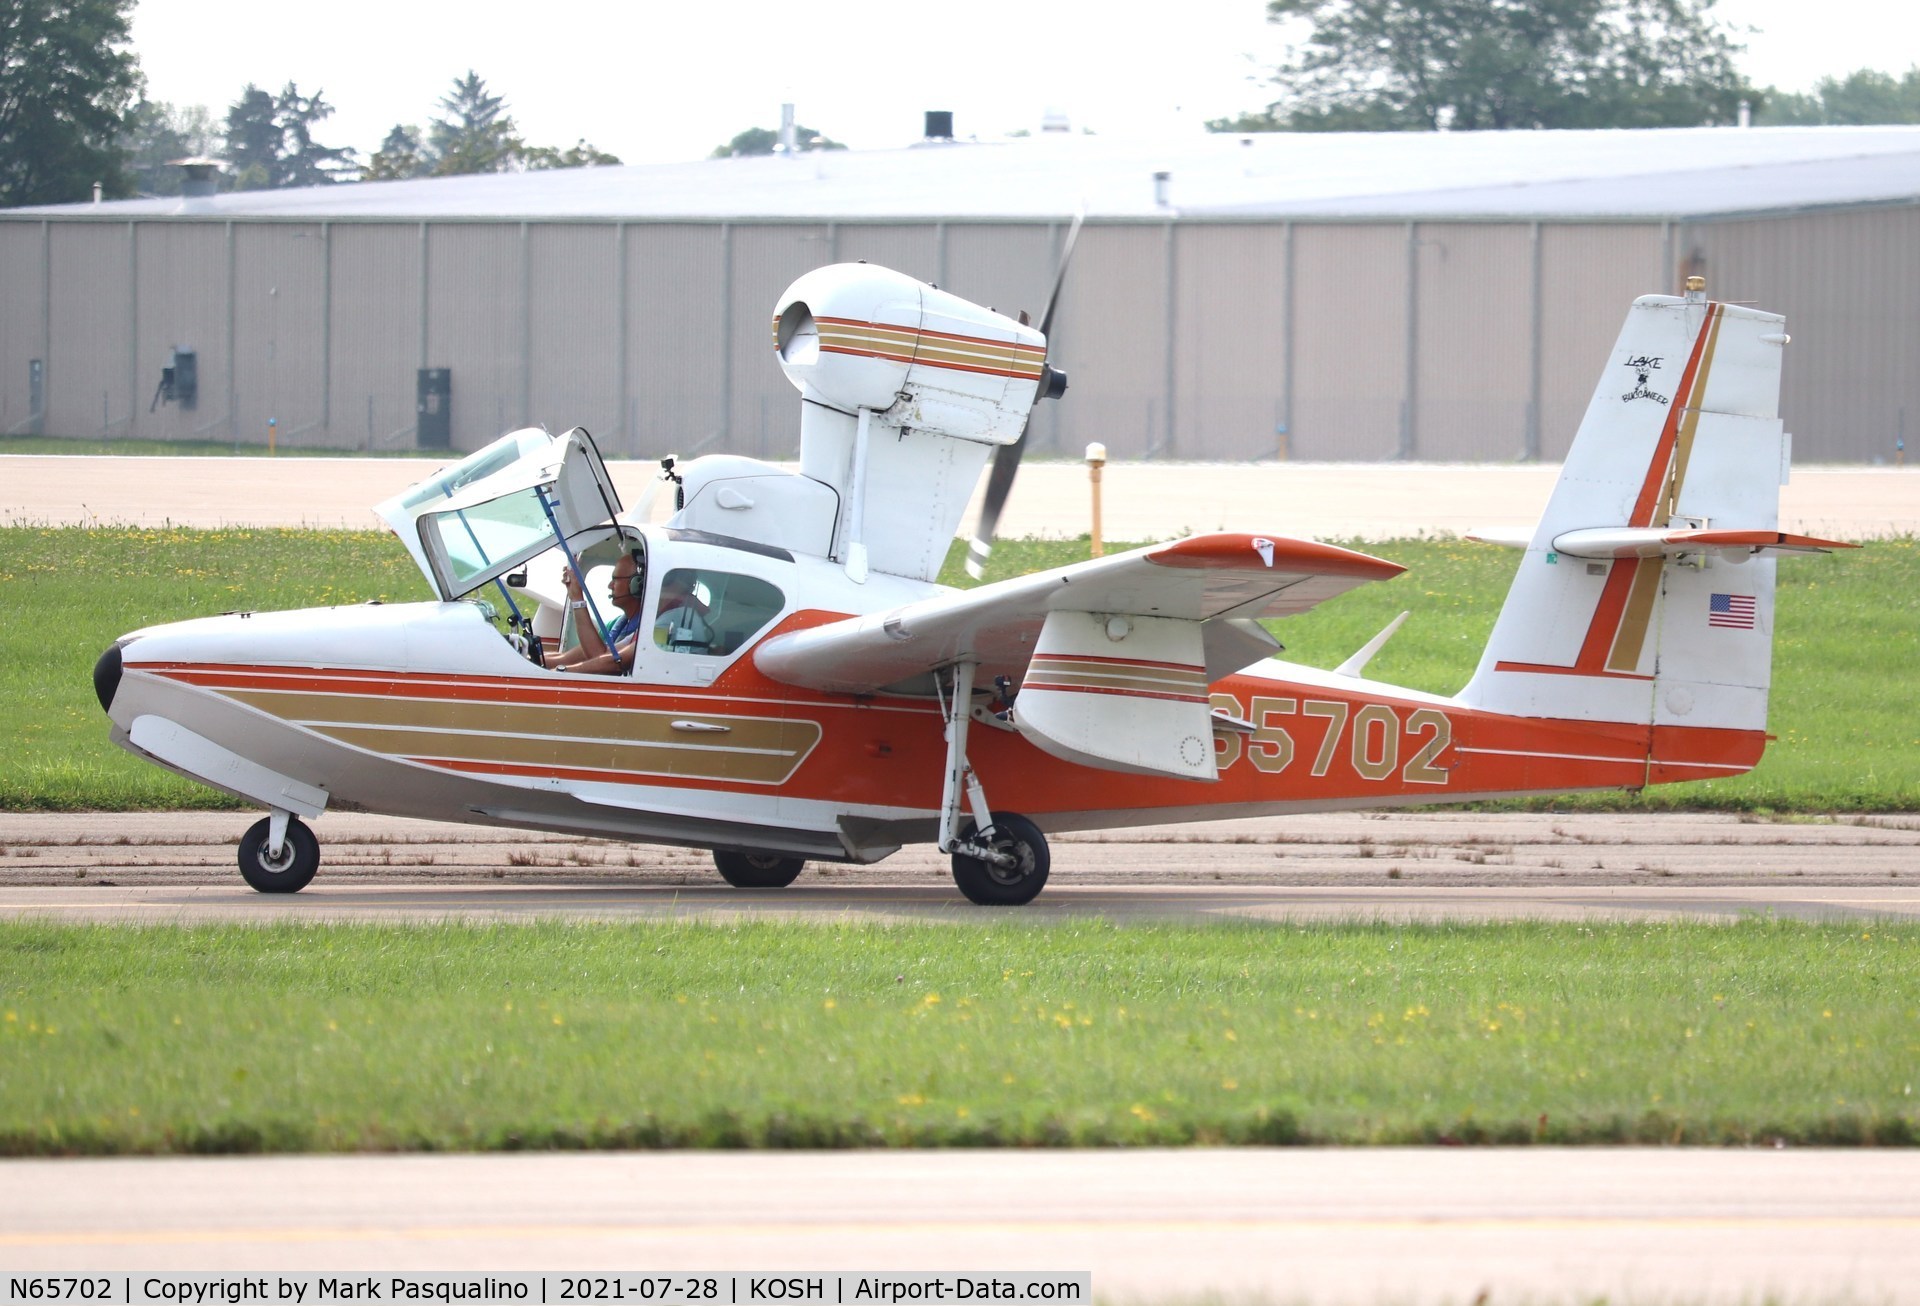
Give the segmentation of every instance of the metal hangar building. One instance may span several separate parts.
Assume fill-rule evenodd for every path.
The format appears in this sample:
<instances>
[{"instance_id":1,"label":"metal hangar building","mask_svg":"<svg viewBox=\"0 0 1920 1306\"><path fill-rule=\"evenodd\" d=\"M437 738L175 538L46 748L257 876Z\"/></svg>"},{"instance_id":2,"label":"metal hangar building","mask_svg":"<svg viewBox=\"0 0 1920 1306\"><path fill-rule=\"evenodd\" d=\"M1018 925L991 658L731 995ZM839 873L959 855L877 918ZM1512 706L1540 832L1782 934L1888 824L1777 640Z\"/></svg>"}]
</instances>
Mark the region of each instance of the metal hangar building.
<instances>
[{"instance_id":1,"label":"metal hangar building","mask_svg":"<svg viewBox=\"0 0 1920 1306\"><path fill-rule=\"evenodd\" d=\"M1562 456L1629 300L1704 274L1712 296L1784 311L1791 331L1783 409L1799 462L1887 461L1920 419L1920 127L1423 134L1207 136L1150 142L1056 135L992 142L251 192L0 211L0 429L60 436L230 440L287 447L472 449L516 425L587 426L611 457L729 451L782 459L797 448L798 406L770 351L774 299L801 272L837 260L880 262L1011 314L1043 306L1073 214L1087 214L1055 324L1054 356L1072 390L1035 420L1035 454L1071 454L1099 439L1115 458L1501 461Z\"/></svg>"}]
</instances>

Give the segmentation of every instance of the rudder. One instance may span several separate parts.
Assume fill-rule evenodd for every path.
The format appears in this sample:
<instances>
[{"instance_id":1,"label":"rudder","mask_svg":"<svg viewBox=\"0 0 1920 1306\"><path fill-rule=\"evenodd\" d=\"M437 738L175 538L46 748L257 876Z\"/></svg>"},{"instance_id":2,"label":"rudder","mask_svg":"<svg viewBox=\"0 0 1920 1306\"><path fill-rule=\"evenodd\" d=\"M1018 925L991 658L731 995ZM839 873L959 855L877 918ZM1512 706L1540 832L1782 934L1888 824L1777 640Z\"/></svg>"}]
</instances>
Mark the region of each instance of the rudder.
<instances>
[{"instance_id":1,"label":"rudder","mask_svg":"<svg viewBox=\"0 0 1920 1306\"><path fill-rule=\"evenodd\" d=\"M1777 408L1785 333L1780 315L1708 300L1693 289L1683 298L1647 295L1632 305L1474 676L1458 697L1465 705L1513 715L1646 725L1650 744L1666 726L1727 732L1748 766L1757 756L1766 721L1774 605L1774 550L1828 546L1778 533L1778 497L1789 454Z\"/></svg>"}]
</instances>

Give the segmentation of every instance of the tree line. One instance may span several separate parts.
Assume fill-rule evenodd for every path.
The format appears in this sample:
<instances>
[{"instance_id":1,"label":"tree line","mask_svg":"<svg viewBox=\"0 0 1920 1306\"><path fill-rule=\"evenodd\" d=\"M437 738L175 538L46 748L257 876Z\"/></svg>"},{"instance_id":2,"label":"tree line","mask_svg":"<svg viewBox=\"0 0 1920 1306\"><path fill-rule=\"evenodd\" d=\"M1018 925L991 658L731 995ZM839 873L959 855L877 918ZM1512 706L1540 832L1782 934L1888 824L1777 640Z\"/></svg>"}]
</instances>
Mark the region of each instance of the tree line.
<instances>
[{"instance_id":1,"label":"tree line","mask_svg":"<svg viewBox=\"0 0 1920 1306\"><path fill-rule=\"evenodd\" d=\"M1920 65L1899 76L1866 69L1824 79L1808 94L1755 86L1736 67L1743 47L1713 13L1713 0L1265 0L1270 20L1306 28L1306 35L1270 77L1273 97L1265 107L1207 124L1215 131L1398 131L1677 127L1734 123L1746 109L1755 125L1920 123ZM0 207L84 201L98 182L107 197L178 194L182 184L174 159L209 156L222 162L221 187L254 189L615 164L620 160L581 139L565 148L530 144L520 134L505 100L472 70L455 82L424 125L396 124L369 158L319 139L335 107L290 82L276 94L249 83L219 119L206 108L150 101L129 39L133 0L0 0ZM756 126L715 149L714 158L775 152L777 133ZM845 148L809 128L797 129L801 149Z\"/></svg>"},{"instance_id":2,"label":"tree line","mask_svg":"<svg viewBox=\"0 0 1920 1306\"><path fill-rule=\"evenodd\" d=\"M1713 0L1267 0L1268 19L1307 32L1269 79L1276 96L1263 108L1207 124L1215 131L1407 131L1689 127L1734 124L1744 108L1754 125L1825 125L1920 122L1920 66L1900 78L1869 70L1822 80L1810 94L1794 94L1752 84L1735 65L1744 48L1713 12Z\"/></svg>"},{"instance_id":3,"label":"tree line","mask_svg":"<svg viewBox=\"0 0 1920 1306\"><path fill-rule=\"evenodd\" d=\"M247 190L469 174L618 164L620 160L582 140L567 148L529 145L520 135L503 97L490 91L484 79L470 69L438 103L439 112L424 127L396 123L375 153L363 163L352 149L324 145L315 131L335 110L319 91L307 96L291 81L277 95L249 83L217 122L203 106L182 107L142 100L133 105L124 138L131 190L154 196L180 193L181 177L171 161L191 157L217 158L223 165L221 189Z\"/></svg>"},{"instance_id":4,"label":"tree line","mask_svg":"<svg viewBox=\"0 0 1920 1306\"><path fill-rule=\"evenodd\" d=\"M323 142L324 123L335 111L319 89L308 95L291 81L276 94L250 83L217 120L208 109L149 100L131 39L132 0L0 0L0 207L83 201L98 184L105 197L179 194L183 180L173 160L208 157L221 163L220 188L241 190L324 185L344 182L617 164L619 159L581 139L567 148L531 144L522 137L503 98L472 70L455 82L424 127L396 123L374 155L363 162L353 149Z\"/></svg>"}]
</instances>

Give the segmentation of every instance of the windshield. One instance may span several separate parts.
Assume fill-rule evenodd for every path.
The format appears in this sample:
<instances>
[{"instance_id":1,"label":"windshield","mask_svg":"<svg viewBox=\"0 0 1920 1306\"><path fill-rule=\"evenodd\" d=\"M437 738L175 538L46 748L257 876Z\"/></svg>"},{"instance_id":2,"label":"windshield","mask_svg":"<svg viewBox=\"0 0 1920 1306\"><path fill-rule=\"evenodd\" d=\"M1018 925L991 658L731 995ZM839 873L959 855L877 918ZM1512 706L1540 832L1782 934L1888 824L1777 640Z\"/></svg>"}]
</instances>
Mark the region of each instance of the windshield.
<instances>
[{"instance_id":1,"label":"windshield","mask_svg":"<svg viewBox=\"0 0 1920 1306\"><path fill-rule=\"evenodd\" d=\"M563 540L578 540L585 533L609 524L619 511L619 502L591 437L578 428L556 438L534 429L511 433L376 508L400 537L444 600L456 598L500 577Z\"/></svg>"},{"instance_id":2,"label":"windshield","mask_svg":"<svg viewBox=\"0 0 1920 1306\"><path fill-rule=\"evenodd\" d=\"M507 467L527 454L546 450L553 443L545 431L527 429L507 434L445 469L411 487L398 498L397 506L402 509L415 509L430 501L448 498L464 487Z\"/></svg>"},{"instance_id":3,"label":"windshield","mask_svg":"<svg viewBox=\"0 0 1920 1306\"><path fill-rule=\"evenodd\" d=\"M436 548L429 549L445 558L450 589L461 594L488 580L498 560L522 560L530 550L541 551L555 543L552 526L540 500L541 489L535 487L445 515L426 518L424 528L434 534Z\"/></svg>"}]
</instances>

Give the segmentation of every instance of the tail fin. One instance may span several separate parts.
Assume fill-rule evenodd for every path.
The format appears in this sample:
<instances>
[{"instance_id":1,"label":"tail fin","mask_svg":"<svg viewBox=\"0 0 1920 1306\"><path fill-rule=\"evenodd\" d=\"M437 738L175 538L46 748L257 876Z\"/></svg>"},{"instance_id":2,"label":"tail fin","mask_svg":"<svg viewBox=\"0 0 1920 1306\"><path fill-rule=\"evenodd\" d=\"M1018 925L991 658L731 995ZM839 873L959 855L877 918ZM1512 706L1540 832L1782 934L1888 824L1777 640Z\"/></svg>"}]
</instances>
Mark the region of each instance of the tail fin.
<instances>
[{"instance_id":1,"label":"tail fin","mask_svg":"<svg viewBox=\"0 0 1920 1306\"><path fill-rule=\"evenodd\" d=\"M1766 722L1774 612L1775 551L1837 546L1778 532L1778 501L1790 451L1777 410L1785 332L1781 316L1711 301L1691 289L1686 297L1646 296L1633 303L1541 520L1535 529L1479 667L1458 699L1469 706L1515 715L1644 725L1653 737L1661 726L1700 727L1742 732L1744 767L1757 760Z\"/></svg>"}]
</instances>

